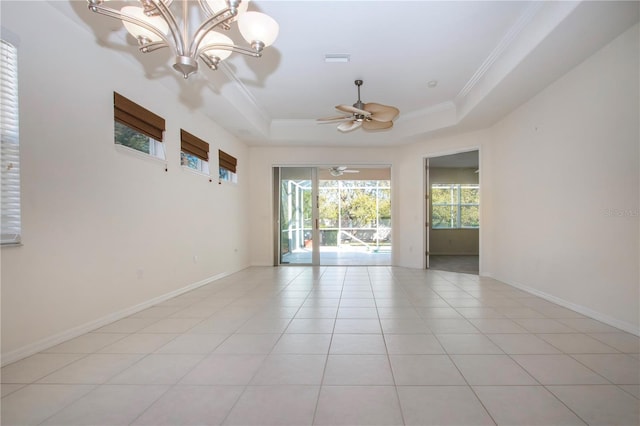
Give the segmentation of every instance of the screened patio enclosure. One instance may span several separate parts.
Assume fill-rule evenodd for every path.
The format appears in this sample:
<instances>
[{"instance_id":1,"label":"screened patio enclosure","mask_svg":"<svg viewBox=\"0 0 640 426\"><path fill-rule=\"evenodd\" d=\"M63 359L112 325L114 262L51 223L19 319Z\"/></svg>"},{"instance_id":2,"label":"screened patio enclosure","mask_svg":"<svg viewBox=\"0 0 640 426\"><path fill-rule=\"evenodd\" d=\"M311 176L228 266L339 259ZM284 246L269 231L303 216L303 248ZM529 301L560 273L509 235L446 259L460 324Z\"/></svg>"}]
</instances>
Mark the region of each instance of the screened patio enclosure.
<instances>
[{"instance_id":1,"label":"screened patio enclosure","mask_svg":"<svg viewBox=\"0 0 640 426\"><path fill-rule=\"evenodd\" d=\"M391 199L390 168L351 167L351 172L338 176L330 175L329 168L317 167L282 167L274 169L278 205L277 254L276 264L359 265L391 265Z\"/></svg>"}]
</instances>

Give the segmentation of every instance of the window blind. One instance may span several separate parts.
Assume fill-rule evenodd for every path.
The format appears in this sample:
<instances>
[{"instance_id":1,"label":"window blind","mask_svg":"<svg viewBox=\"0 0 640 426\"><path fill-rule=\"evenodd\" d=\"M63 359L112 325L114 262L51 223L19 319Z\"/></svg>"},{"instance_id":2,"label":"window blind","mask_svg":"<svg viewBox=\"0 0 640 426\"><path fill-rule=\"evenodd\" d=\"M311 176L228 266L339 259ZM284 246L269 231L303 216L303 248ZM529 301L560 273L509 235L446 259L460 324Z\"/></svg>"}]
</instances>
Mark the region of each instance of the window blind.
<instances>
[{"instance_id":1,"label":"window blind","mask_svg":"<svg viewBox=\"0 0 640 426\"><path fill-rule=\"evenodd\" d=\"M219 167L221 167L228 170L233 173L236 173L237 159L221 150L219 150Z\"/></svg>"},{"instance_id":2,"label":"window blind","mask_svg":"<svg viewBox=\"0 0 640 426\"><path fill-rule=\"evenodd\" d=\"M114 116L115 120L159 142L163 142L163 133L165 129L165 120L161 117L119 94L114 91Z\"/></svg>"},{"instance_id":3,"label":"window blind","mask_svg":"<svg viewBox=\"0 0 640 426\"><path fill-rule=\"evenodd\" d=\"M1 213L1 244L15 244L21 242L21 214L20 191L20 166L18 112L18 98L17 49L12 45L1 39L0 56L0 133L1 201L0 205Z\"/></svg>"},{"instance_id":4,"label":"window blind","mask_svg":"<svg viewBox=\"0 0 640 426\"><path fill-rule=\"evenodd\" d=\"M182 129L181 130L181 150L186 153L190 154L199 158L204 161L209 161L209 144L193 135Z\"/></svg>"}]
</instances>

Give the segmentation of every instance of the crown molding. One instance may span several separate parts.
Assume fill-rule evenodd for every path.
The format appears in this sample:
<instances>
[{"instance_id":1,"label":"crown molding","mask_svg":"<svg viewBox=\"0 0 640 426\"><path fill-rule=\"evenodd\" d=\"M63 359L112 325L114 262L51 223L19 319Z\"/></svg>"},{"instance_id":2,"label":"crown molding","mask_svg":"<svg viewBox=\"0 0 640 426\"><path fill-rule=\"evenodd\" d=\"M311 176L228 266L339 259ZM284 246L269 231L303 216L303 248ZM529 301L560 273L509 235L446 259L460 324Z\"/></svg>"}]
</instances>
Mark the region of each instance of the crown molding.
<instances>
[{"instance_id":1,"label":"crown molding","mask_svg":"<svg viewBox=\"0 0 640 426\"><path fill-rule=\"evenodd\" d=\"M461 120L480 104L487 95L508 77L511 72L529 55L577 8L581 1L564 1L562 2L535 2L527 8L515 24L511 28L461 91L455 100L459 110L459 120Z\"/></svg>"},{"instance_id":2,"label":"crown molding","mask_svg":"<svg viewBox=\"0 0 640 426\"><path fill-rule=\"evenodd\" d=\"M223 61L220 64L219 68L230 81L230 86L234 90L224 89L222 95L242 113L245 119L249 121L253 126L263 137L268 138L270 133L270 128L272 120L268 113L262 108L243 82L231 69L227 63Z\"/></svg>"},{"instance_id":3,"label":"crown molding","mask_svg":"<svg viewBox=\"0 0 640 426\"><path fill-rule=\"evenodd\" d=\"M491 67L502 55L505 51L528 25L539 12L543 5L541 2L532 2L523 12L515 23L507 32L465 85L456 96L456 101L465 98L468 94L476 85Z\"/></svg>"}]
</instances>

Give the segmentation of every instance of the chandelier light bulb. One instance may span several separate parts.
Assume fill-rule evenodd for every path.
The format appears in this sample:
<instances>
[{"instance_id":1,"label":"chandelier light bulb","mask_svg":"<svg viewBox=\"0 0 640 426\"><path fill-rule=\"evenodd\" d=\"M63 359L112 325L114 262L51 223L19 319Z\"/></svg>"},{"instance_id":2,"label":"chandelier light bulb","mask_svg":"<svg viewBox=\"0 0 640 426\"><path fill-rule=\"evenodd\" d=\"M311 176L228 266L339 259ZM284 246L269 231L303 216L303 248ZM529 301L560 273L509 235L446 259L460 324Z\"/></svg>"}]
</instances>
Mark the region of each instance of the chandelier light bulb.
<instances>
[{"instance_id":1,"label":"chandelier light bulb","mask_svg":"<svg viewBox=\"0 0 640 426\"><path fill-rule=\"evenodd\" d=\"M148 16L144 13L144 9L140 7L130 6L126 6L121 9L122 13L136 18L159 30L163 34L168 34L169 29L165 20L158 16ZM137 39L146 39L153 42L161 41L161 38L151 31L138 25L123 20L124 26L129 33Z\"/></svg>"},{"instance_id":2,"label":"chandelier light bulb","mask_svg":"<svg viewBox=\"0 0 640 426\"><path fill-rule=\"evenodd\" d=\"M205 54L215 57L222 61L230 56L232 52L231 50L213 48L211 49L206 49L206 45L219 44L225 44L231 46L233 45L233 41L225 35L218 32L213 31L209 31L204 37L201 43L201 48Z\"/></svg>"},{"instance_id":3,"label":"chandelier light bulb","mask_svg":"<svg viewBox=\"0 0 640 426\"><path fill-rule=\"evenodd\" d=\"M244 39L252 45L257 42L261 43L264 47L269 46L274 43L278 35L279 29L278 23L268 15L258 12L250 11L252 12L247 12L240 16L238 20L238 27Z\"/></svg>"}]
</instances>

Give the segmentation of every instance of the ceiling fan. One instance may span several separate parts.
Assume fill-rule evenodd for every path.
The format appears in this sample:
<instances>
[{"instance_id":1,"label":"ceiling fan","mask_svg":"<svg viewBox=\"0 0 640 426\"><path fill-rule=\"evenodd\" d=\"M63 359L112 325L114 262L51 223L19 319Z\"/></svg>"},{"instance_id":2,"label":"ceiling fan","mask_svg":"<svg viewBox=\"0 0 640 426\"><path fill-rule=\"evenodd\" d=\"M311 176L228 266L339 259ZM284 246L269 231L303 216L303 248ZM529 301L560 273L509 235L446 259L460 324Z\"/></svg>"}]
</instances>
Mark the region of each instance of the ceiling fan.
<instances>
[{"instance_id":1,"label":"ceiling fan","mask_svg":"<svg viewBox=\"0 0 640 426\"><path fill-rule=\"evenodd\" d=\"M393 120L399 115L399 110L392 106L383 105L378 103L363 103L360 98L360 86L364 83L361 79L354 82L358 89L358 101L352 105L339 105L335 107L339 111L349 114L335 117L321 118L316 120L326 123L341 122L336 128L342 132L348 132L361 127L366 130L372 131L390 129L393 125Z\"/></svg>"},{"instance_id":2,"label":"ceiling fan","mask_svg":"<svg viewBox=\"0 0 640 426\"><path fill-rule=\"evenodd\" d=\"M353 170L349 169L345 166L335 166L328 169L331 175L335 177L341 176L345 173L359 173L359 170Z\"/></svg>"}]
</instances>

